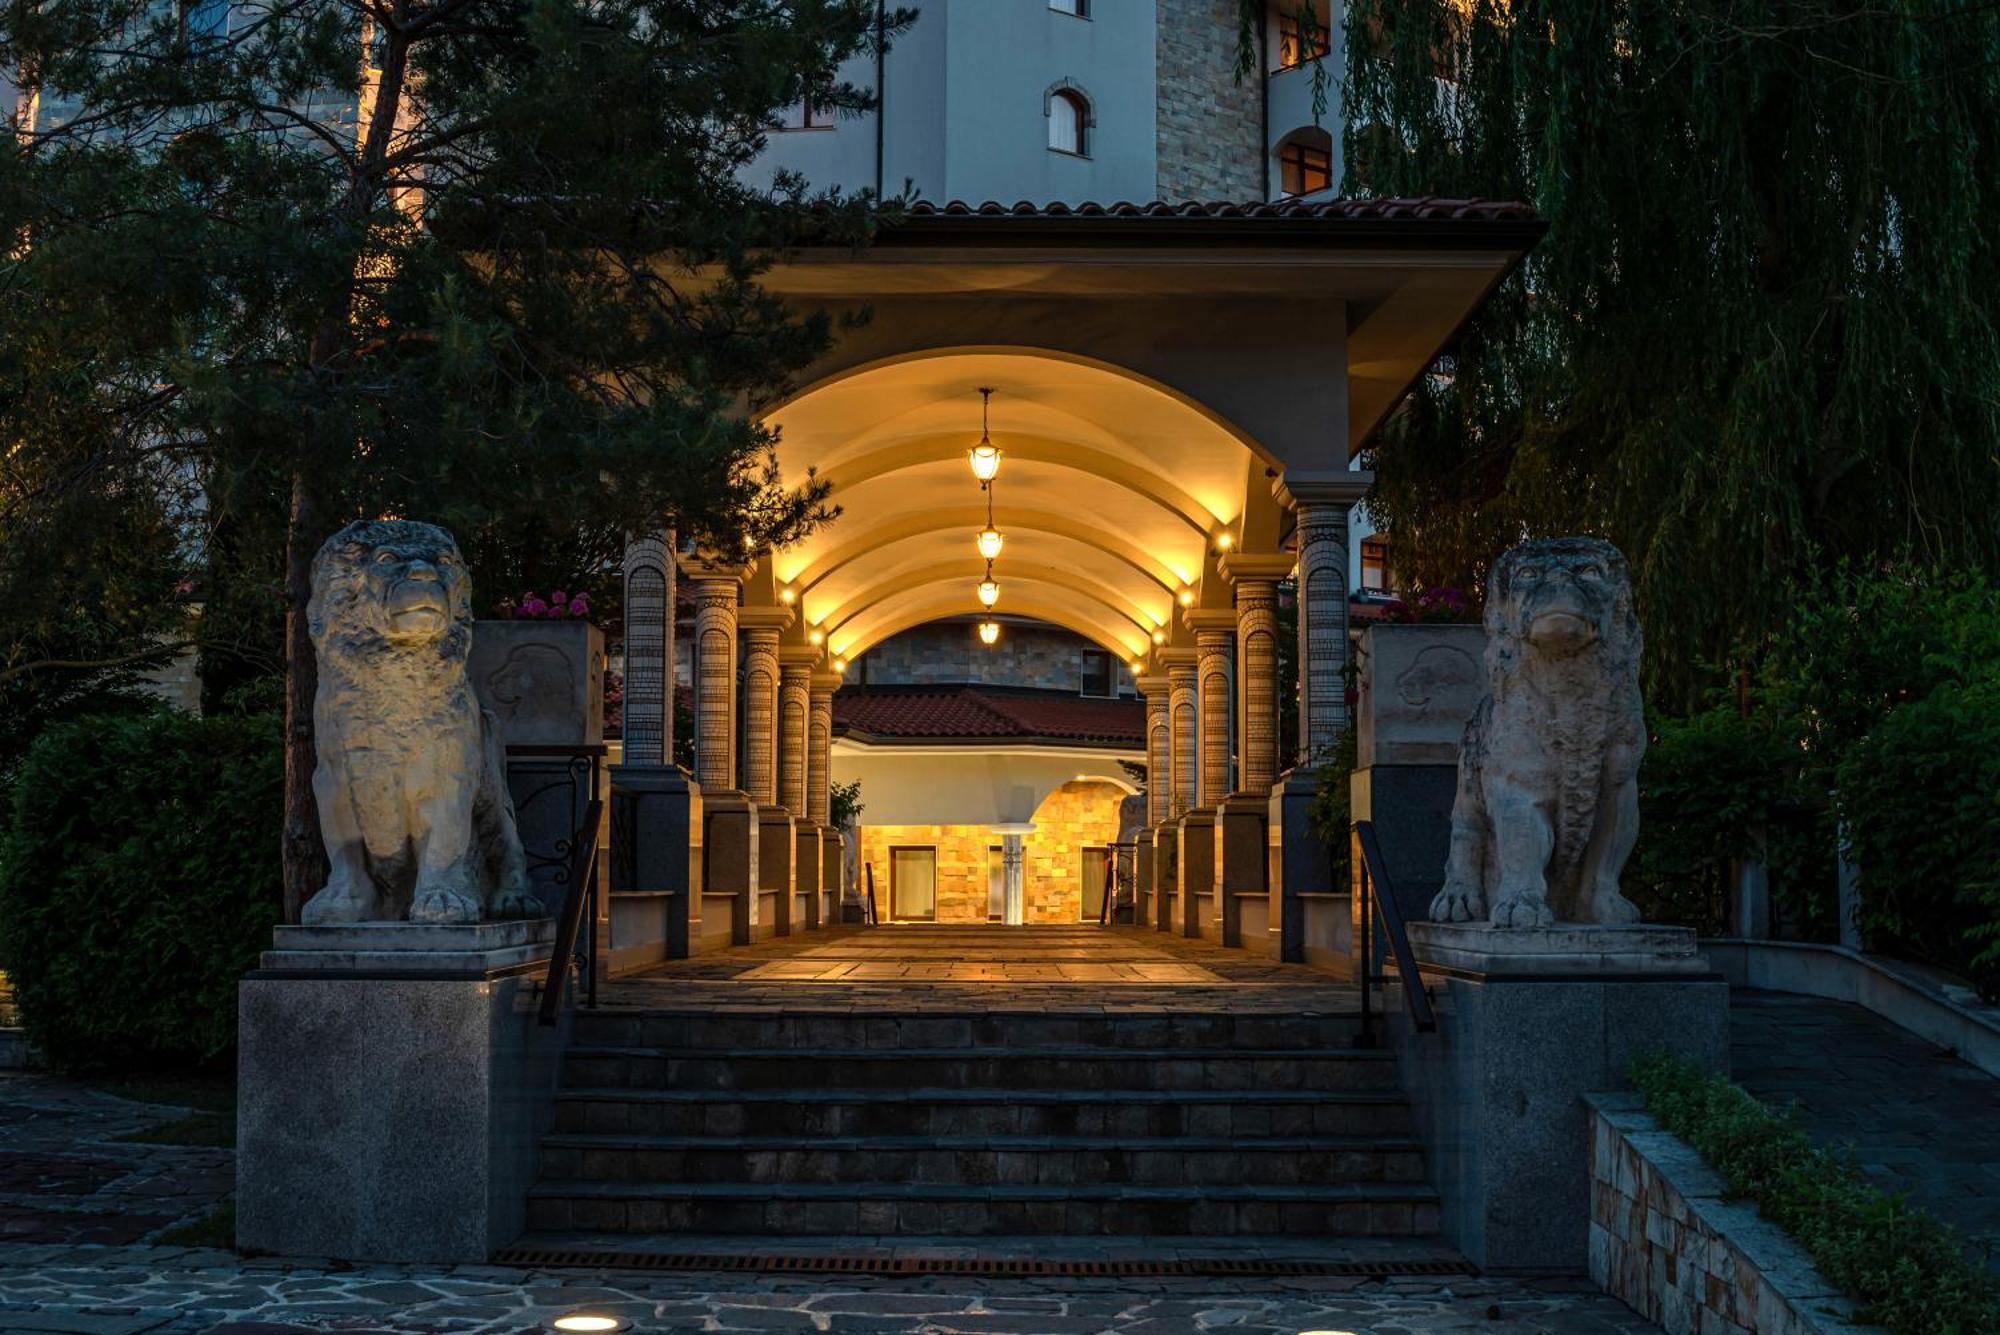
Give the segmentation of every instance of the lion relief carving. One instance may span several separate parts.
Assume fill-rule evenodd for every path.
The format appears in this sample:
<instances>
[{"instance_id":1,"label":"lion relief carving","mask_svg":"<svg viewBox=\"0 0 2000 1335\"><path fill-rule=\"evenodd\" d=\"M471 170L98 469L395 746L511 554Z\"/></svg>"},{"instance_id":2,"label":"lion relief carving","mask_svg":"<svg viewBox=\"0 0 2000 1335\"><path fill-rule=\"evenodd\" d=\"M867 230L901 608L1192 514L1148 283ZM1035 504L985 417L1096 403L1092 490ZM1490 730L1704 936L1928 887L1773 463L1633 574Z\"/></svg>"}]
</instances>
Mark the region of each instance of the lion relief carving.
<instances>
[{"instance_id":1,"label":"lion relief carving","mask_svg":"<svg viewBox=\"0 0 2000 1335\"><path fill-rule=\"evenodd\" d=\"M1639 911L1620 891L1619 878L1639 831L1637 772L1646 741L1638 675L1642 639L1624 556L1611 544L1594 538L1531 540L1504 553L1489 576L1485 613L1487 694L1476 707L1463 734L1444 887L1430 907L1436 922L1490 920L1495 927L1540 927L1562 920L1622 926L1639 920Z\"/></svg>"},{"instance_id":2,"label":"lion relief carving","mask_svg":"<svg viewBox=\"0 0 2000 1335\"><path fill-rule=\"evenodd\" d=\"M409 521L365 521L351 524L328 539L313 560L308 621L319 673L313 712L318 759L313 786L331 870L328 881L303 907L302 922L311 925L406 919L424 923L472 923L488 917L538 916L543 910L531 891L494 719L483 711L466 676L473 631L469 579L453 536L439 526Z\"/></svg>"}]
</instances>

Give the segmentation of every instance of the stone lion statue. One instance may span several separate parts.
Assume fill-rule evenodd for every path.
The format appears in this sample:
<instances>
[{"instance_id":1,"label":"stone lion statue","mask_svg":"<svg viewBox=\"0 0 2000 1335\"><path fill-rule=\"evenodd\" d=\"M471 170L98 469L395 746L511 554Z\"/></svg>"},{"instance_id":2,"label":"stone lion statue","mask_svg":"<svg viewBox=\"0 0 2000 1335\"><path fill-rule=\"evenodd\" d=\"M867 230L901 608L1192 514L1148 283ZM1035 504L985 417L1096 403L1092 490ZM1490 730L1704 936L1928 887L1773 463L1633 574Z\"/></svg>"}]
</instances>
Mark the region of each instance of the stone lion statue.
<instances>
[{"instance_id":1,"label":"stone lion statue","mask_svg":"<svg viewBox=\"0 0 2000 1335\"><path fill-rule=\"evenodd\" d=\"M1560 920L1607 924L1636 923L1640 911L1620 892L1619 879L1638 832L1637 771L1646 741L1638 679L1641 641L1625 559L1614 546L1596 538L1530 540L1504 553L1489 577L1485 615L1488 694L1475 709L1463 736L1444 887L1430 907L1437 922L1490 920L1495 927L1538 927Z\"/></svg>"},{"instance_id":2,"label":"stone lion statue","mask_svg":"<svg viewBox=\"0 0 2000 1335\"><path fill-rule=\"evenodd\" d=\"M403 919L425 923L472 923L487 917L535 916L543 912L530 887L494 719L483 711L466 676L473 631L468 575L452 534L435 525L406 521L364 521L351 524L328 539L314 559L308 623L320 670L313 712L318 758L313 784L331 871L327 884L303 906L302 921L309 925Z\"/></svg>"}]
</instances>

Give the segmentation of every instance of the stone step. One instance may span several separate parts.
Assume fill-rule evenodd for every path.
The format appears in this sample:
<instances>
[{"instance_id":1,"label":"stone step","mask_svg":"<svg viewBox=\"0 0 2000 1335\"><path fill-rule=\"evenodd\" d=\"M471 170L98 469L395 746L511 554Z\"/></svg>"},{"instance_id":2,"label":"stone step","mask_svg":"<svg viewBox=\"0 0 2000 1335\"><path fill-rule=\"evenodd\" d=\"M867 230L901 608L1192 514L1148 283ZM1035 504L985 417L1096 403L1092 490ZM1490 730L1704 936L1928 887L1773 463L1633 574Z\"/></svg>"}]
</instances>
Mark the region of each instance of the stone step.
<instances>
[{"instance_id":1,"label":"stone step","mask_svg":"<svg viewBox=\"0 0 2000 1335\"><path fill-rule=\"evenodd\" d=\"M1082 1048L1319 1049L1351 1047L1360 1031L1357 1013L1289 1014L1052 1012L923 1013L900 1016L836 1011L788 1011L781 1013L606 1009L577 1011L574 1018L574 1042L580 1045L625 1048L910 1049L1057 1046Z\"/></svg>"},{"instance_id":2,"label":"stone step","mask_svg":"<svg viewBox=\"0 0 2000 1335\"><path fill-rule=\"evenodd\" d=\"M1380 1050L1332 1049L1085 1049L1062 1047L859 1049L855 1048L739 1049L572 1047L564 1060L564 1084L576 1086L732 1091L794 1087L806 1072L817 1087L889 1089L974 1087L1097 1090L1111 1084L1126 1089L1175 1090L1382 1090L1396 1086L1394 1057Z\"/></svg>"},{"instance_id":3,"label":"stone step","mask_svg":"<svg viewBox=\"0 0 2000 1335\"><path fill-rule=\"evenodd\" d=\"M1329 1185L1370 1182L1417 1182L1423 1179L1422 1157L1413 1139L1393 1137L1166 1137L1154 1138L970 1136L822 1137L803 1143L792 1137L621 1136L559 1133L543 1140L539 1173L548 1179L608 1182L711 1183L821 1183L885 1181L946 1184L1015 1183L1052 1185L1129 1183L1139 1185Z\"/></svg>"},{"instance_id":4,"label":"stone step","mask_svg":"<svg viewBox=\"0 0 2000 1335\"><path fill-rule=\"evenodd\" d=\"M1099 1136L1123 1139L1168 1136L1372 1136L1408 1134L1411 1115L1405 1098L1397 1091L1175 1090L1105 1088L1088 1091L1002 1088L784 1089L717 1092L682 1089L572 1088L557 1093L555 1127L558 1132L630 1135L754 1135L810 1140L830 1136L893 1136L934 1137L953 1135Z\"/></svg>"},{"instance_id":5,"label":"stone step","mask_svg":"<svg viewBox=\"0 0 2000 1335\"><path fill-rule=\"evenodd\" d=\"M974 1236L1132 1234L1168 1235L1427 1236L1437 1230L1437 1194L1425 1185L1391 1183L1332 1186L953 1185L885 1182L826 1184L684 1184L618 1183L546 1179L529 1193L528 1225L531 1230L717 1234Z\"/></svg>"}]
</instances>

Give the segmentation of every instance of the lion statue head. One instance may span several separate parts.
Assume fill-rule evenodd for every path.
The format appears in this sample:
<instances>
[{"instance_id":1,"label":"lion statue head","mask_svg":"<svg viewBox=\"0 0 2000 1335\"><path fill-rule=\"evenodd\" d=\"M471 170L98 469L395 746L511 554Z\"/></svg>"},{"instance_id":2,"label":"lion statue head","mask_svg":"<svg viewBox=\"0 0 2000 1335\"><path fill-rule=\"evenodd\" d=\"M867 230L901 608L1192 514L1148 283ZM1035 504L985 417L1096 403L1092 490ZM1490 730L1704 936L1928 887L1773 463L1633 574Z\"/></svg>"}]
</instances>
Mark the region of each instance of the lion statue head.
<instances>
[{"instance_id":1,"label":"lion statue head","mask_svg":"<svg viewBox=\"0 0 2000 1335\"><path fill-rule=\"evenodd\" d=\"M464 662L470 651L473 620L470 603L470 583L462 556L451 534L435 525L402 519L353 522L325 541L312 564L309 629L316 650L323 655L379 657L433 654L446 661Z\"/></svg>"},{"instance_id":2,"label":"lion statue head","mask_svg":"<svg viewBox=\"0 0 2000 1335\"><path fill-rule=\"evenodd\" d=\"M1626 559L1614 545L1599 538L1530 539L1506 551L1489 575L1484 622L1488 637L1489 666L1502 676L1523 665L1528 657L1556 663L1593 653L1601 669L1620 676L1637 670L1641 648L1641 629L1634 607Z\"/></svg>"}]
</instances>

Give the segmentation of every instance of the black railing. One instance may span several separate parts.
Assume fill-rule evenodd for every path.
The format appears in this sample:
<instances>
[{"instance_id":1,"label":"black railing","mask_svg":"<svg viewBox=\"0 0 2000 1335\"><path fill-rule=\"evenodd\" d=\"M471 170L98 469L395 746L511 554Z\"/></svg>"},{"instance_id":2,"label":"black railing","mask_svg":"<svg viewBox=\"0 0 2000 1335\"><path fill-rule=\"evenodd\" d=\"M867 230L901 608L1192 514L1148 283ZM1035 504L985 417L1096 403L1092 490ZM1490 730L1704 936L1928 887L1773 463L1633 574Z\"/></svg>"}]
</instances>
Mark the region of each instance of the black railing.
<instances>
[{"instance_id":1,"label":"black railing","mask_svg":"<svg viewBox=\"0 0 2000 1335\"><path fill-rule=\"evenodd\" d=\"M1357 946L1360 965L1362 1031L1359 1046L1376 1047L1372 995L1375 985L1387 982L1387 976L1375 973L1374 958L1375 918L1379 922L1394 955L1406 1007L1418 1032L1433 1032L1437 1026L1430 998L1417 969L1407 930L1390 884L1372 822L1355 821L1353 829L1360 856L1357 868L1359 877Z\"/></svg>"},{"instance_id":2,"label":"black railing","mask_svg":"<svg viewBox=\"0 0 2000 1335\"><path fill-rule=\"evenodd\" d=\"M540 1004L539 1023L553 1026L560 1011L563 988L567 980L571 959L577 960L587 987L585 1004L594 1009L597 1004L596 927L598 913L595 868L599 824L602 812L602 800L593 796L586 809L583 824L571 846L566 891ZM584 937L582 949L578 948L579 933Z\"/></svg>"}]
</instances>

